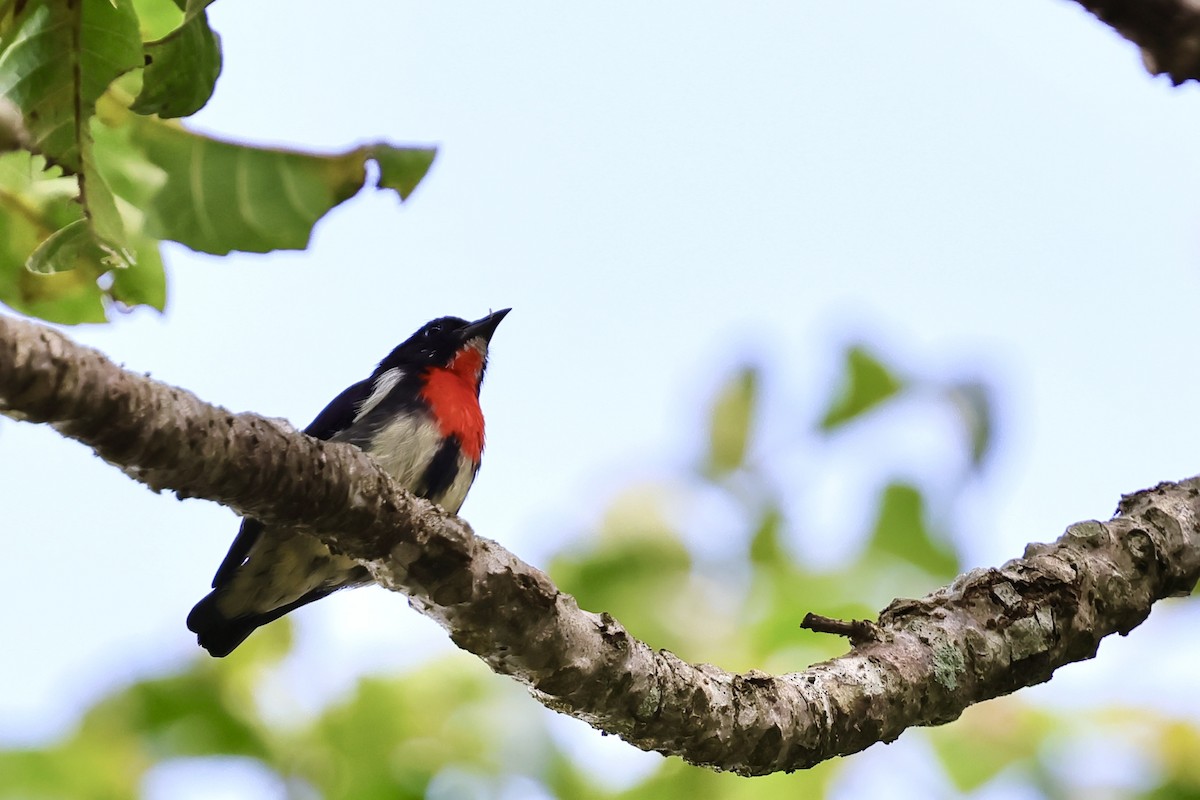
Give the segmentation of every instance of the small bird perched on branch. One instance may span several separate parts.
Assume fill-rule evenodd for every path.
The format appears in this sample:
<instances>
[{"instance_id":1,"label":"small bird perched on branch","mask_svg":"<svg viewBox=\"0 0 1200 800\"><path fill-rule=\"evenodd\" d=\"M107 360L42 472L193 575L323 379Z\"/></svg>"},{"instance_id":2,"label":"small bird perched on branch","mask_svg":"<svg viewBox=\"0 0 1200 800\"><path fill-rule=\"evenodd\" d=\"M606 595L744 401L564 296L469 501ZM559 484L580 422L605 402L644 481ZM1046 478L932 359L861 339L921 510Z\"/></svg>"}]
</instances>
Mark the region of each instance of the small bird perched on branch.
<instances>
[{"instance_id":1,"label":"small bird perched on branch","mask_svg":"<svg viewBox=\"0 0 1200 800\"><path fill-rule=\"evenodd\" d=\"M479 468L484 442L484 420L478 400L492 334L510 309L502 309L474 322L447 316L427 323L380 362L370 377L347 388L322 411L304 432L318 439L351 443L373 456L394 479L411 492L457 514ZM247 517L214 578L213 589L188 615L187 626L213 657L224 657L242 643L255 629L339 589L370 584L368 571L352 559L334 554L316 538L295 532L270 528Z\"/></svg>"}]
</instances>

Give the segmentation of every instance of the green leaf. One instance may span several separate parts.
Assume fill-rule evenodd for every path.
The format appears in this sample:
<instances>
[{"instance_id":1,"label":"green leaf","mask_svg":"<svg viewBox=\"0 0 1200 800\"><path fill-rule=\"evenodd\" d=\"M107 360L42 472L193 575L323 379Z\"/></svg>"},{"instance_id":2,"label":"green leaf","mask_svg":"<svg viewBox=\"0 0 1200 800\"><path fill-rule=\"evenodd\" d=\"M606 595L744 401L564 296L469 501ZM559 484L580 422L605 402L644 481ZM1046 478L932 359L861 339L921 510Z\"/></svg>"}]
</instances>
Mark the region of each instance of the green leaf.
<instances>
[{"instance_id":1,"label":"green leaf","mask_svg":"<svg viewBox=\"0 0 1200 800\"><path fill-rule=\"evenodd\" d=\"M22 269L17 278L0 287L0 300L22 313L60 324L100 323L106 320L103 293L91 271L75 270L51 274L40 274Z\"/></svg>"},{"instance_id":2,"label":"green leaf","mask_svg":"<svg viewBox=\"0 0 1200 800\"><path fill-rule=\"evenodd\" d=\"M113 271L113 280L109 293L112 299L127 307L146 305L161 311L165 310L167 295L166 276L158 241L145 237L140 237L136 240L137 256L127 267Z\"/></svg>"},{"instance_id":3,"label":"green leaf","mask_svg":"<svg viewBox=\"0 0 1200 800\"><path fill-rule=\"evenodd\" d=\"M95 247L105 254L104 266L125 266L133 259L127 248L126 233L111 190L102 176L96 169L89 146L84 163L84 171L77 176L80 202L88 219L88 232L93 239Z\"/></svg>"},{"instance_id":4,"label":"green leaf","mask_svg":"<svg viewBox=\"0 0 1200 800\"><path fill-rule=\"evenodd\" d=\"M48 181L0 175L0 300L21 311L59 322L101 321L108 300L124 305L166 305L165 277L156 239L169 237L202 251L221 254L236 250L255 252L305 247L317 219L362 188L368 159L379 162L379 185L407 198L431 166L434 150L377 143L332 156L248 147L196 135L158 120L135 116L115 98L134 90L139 73L131 74L106 96L114 79L145 65L133 111L164 116L186 115L205 105L221 68L220 42L207 23L207 0L26 0L7 6L8 16L0 16L0 92L20 117L13 129L25 128L31 147L65 174L54 179L70 188L70 194L30 198L25 191ZM147 33L158 37L143 47L139 26L144 22Z\"/></svg>"},{"instance_id":5,"label":"green leaf","mask_svg":"<svg viewBox=\"0 0 1200 800\"><path fill-rule=\"evenodd\" d=\"M57 230L42 242L29 258L26 266L30 271L45 275L79 269L90 273L94 265L103 261L107 256L97 244L86 221L81 219Z\"/></svg>"},{"instance_id":6,"label":"green leaf","mask_svg":"<svg viewBox=\"0 0 1200 800\"><path fill-rule=\"evenodd\" d=\"M74 199L78 186L73 178L64 178L56 167L47 170L44 159L19 151L0 155L0 287L6 278L24 270L30 254L54 231L84 218L82 210Z\"/></svg>"},{"instance_id":7,"label":"green leaf","mask_svg":"<svg viewBox=\"0 0 1200 800\"><path fill-rule=\"evenodd\" d=\"M791 560L782 542L782 532L784 520L781 510L776 506L771 506L763 514L751 539L749 554L752 563L765 566L789 565Z\"/></svg>"},{"instance_id":8,"label":"green leaf","mask_svg":"<svg viewBox=\"0 0 1200 800\"><path fill-rule=\"evenodd\" d=\"M37 292L65 297L68 282L73 290L69 295L90 309L81 316L80 310L56 312L50 309L38 313L63 322L64 315L75 321L89 320L101 293L85 285L111 267L127 264L133 256L127 249L125 230L110 190L95 165L91 124L99 97L115 78L141 64L141 44L137 19L130 0L33 0L24 4L0 38L0 92L20 110L33 149L77 179L78 198L87 219L87 226L78 226L51 241L45 236L29 262L31 270L64 269L68 260L89 268L74 281L46 281Z\"/></svg>"},{"instance_id":9,"label":"green leaf","mask_svg":"<svg viewBox=\"0 0 1200 800\"><path fill-rule=\"evenodd\" d=\"M189 0L184 18L180 26L163 38L147 43L144 49L143 87L131 109L138 114L155 114L165 118L188 116L203 107L211 97L222 66L220 38L209 26L205 9L213 0Z\"/></svg>"},{"instance_id":10,"label":"green leaf","mask_svg":"<svg viewBox=\"0 0 1200 800\"><path fill-rule=\"evenodd\" d=\"M989 452L993 436L992 407L991 395L987 386L980 382L972 381L953 385L946 390L946 395L959 414L968 438L970 451L970 462L973 469L977 470L981 468Z\"/></svg>"},{"instance_id":11,"label":"green leaf","mask_svg":"<svg viewBox=\"0 0 1200 800\"><path fill-rule=\"evenodd\" d=\"M751 427L756 406L758 387L758 373L753 367L744 367L728 380L717 394L710 417L709 451L703 471L710 476L724 475L743 466L749 442Z\"/></svg>"},{"instance_id":12,"label":"green leaf","mask_svg":"<svg viewBox=\"0 0 1200 800\"><path fill-rule=\"evenodd\" d=\"M33 149L45 156L50 164L60 165L70 173L83 172L90 142L88 124L98 99L115 77L142 65L142 47L137 18L130 0L32 0L20 5L19 13L0 38L0 95L9 99L21 110Z\"/></svg>"},{"instance_id":13,"label":"green leaf","mask_svg":"<svg viewBox=\"0 0 1200 800\"><path fill-rule=\"evenodd\" d=\"M357 148L341 154L321 155L271 148L258 148L218 140L152 119L134 117L130 123L132 143L141 148L149 162L166 174L166 181L145 208L148 234L175 240L199 251L224 255L231 251L266 252L277 249L302 249L307 245L315 222L333 207L357 193L365 180L365 160L384 157L395 171L403 149L381 144Z\"/></svg>"},{"instance_id":14,"label":"green leaf","mask_svg":"<svg viewBox=\"0 0 1200 800\"><path fill-rule=\"evenodd\" d=\"M852 420L898 393L905 384L881 362L860 345L855 345L846 351L843 377L837 394L832 400L820 423L821 430L829 431Z\"/></svg>"},{"instance_id":15,"label":"green leaf","mask_svg":"<svg viewBox=\"0 0 1200 800\"><path fill-rule=\"evenodd\" d=\"M402 201L407 199L412 193L431 167L436 155L436 148L399 148L384 144L380 144L370 148L369 155L377 162L379 169L379 178L376 187L396 190Z\"/></svg>"},{"instance_id":16,"label":"green leaf","mask_svg":"<svg viewBox=\"0 0 1200 800\"><path fill-rule=\"evenodd\" d=\"M142 303L161 309L165 302L165 282L157 242L134 231L124 252L117 254L95 237L75 197L77 186L74 178L62 177L58 168L45 169L45 160L22 151L0 156L0 301L23 313L65 324L105 321L106 298L128 305ZM106 273L113 275L107 291L97 281Z\"/></svg>"},{"instance_id":17,"label":"green leaf","mask_svg":"<svg viewBox=\"0 0 1200 800\"><path fill-rule=\"evenodd\" d=\"M80 273L38 274L26 268L30 257L55 231L84 221L82 210L73 199L77 190L74 179L60 177L57 167L47 172L44 159L22 151L0 155L0 300L20 312L63 323L90 322L103 317L101 293L93 277Z\"/></svg>"},{"instance_id":18,"label":"green leaf","mask_svg":"<svg viewBox=\"0 0 1200 800\"><path fill-rule=\"evenodd\" d=\"M891 483L881 493L878 514L869 544L872 551L893 556L908 562L937 577L948 578L958 575L958 560L951 547L932 536L925 518L924 500L920 490L909 484Z\"/></svg>"},{"instance_id":19,"label":"green leaf","mask_svg":"<svg viewBox=\"0 0 1200 800\"><path fill-rule=\"evenodd\" d=\"M139 23L141 40L147 42L163 38L181 26L184 20L184 11L187 4L186 0L133 0L134 7Z\"/></svg>"}]
</instances>

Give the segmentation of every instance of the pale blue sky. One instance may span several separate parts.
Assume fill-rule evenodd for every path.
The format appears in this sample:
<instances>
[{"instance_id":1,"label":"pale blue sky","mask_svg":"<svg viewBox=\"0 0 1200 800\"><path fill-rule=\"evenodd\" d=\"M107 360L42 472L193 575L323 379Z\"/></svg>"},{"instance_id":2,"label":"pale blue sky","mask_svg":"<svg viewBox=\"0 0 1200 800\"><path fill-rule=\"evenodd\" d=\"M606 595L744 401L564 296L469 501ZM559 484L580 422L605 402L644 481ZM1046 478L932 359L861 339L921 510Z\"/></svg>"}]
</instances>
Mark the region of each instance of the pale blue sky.
<instances>
[{"instance_id":1,"label":"pale blue sky","mask_svg":"<svg viewBox=\"0 0 1200 800\"><path fill-rule=\"evenodd\" d=\"M962 510L972 564L995 565L1078 519L1110 516L1120 493L1200 472L1194 357L1200 282L1200 94L1145 74L1135 49L1068 2L932 3L377 3L353 0L306 15L284 0L214 4L210 14L225 43L225 73L196 127L253 141L335 149L367 139L439 143L442 152L425 183L402 209L390 195L363 194L329 216L305 253L213 259L170 248L171 305L164 318L145 312L71 333L127 364L226 406L306 421L427 318L515 308L497 334L483 398L490 425L486 462L462 515L535 565L564 537L584 529L620 486L669 471L695 454L695 432L715 384L745 358L768 365L768 426L802 435L831 388L839 346L863 338L904 368L932 378L981 373L1000 387L1001 440L990 473ZM15 742L61 731L79 703L130 677L179 663L197 652L182 619L203 592L237 525L232 514L211 504L155 496L46 429L0 423L0 473L11 563L0 618L0 738ZM329 599L298 616L308 670L296 682L333 691L358 667L390 668L451 646L398 598L372 589ZM1153 628L1102 649L1100 661L1066 670L1048 687L1068 697L1113 696L1103 661L1136 666L1152 683L1170 679L1168 635ZM797 473L791 512L821 519L831 539L854 531L870 509L840 488L866 467L845 462L833 473ZM894 463L944 470L944 449L919 430L896 440Z\"/></svg>"}]
</instances>

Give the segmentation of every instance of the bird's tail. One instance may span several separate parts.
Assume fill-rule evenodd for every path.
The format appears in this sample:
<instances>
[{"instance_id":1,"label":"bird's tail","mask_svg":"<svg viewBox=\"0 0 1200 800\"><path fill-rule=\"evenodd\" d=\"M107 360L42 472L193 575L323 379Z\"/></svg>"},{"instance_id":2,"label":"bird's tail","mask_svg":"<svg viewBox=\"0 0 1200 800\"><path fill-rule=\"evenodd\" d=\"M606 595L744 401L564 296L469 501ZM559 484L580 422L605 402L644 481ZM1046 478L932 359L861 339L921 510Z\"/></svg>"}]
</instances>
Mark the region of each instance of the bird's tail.
<instances>
[{"instance_id":1,"label":"bird's tail","mask_svg":"<svg viewBox=\"0 0 1200 800\"><path fill-rule=\"evenodd\" d=\"M197 634L198 643L214 657L225 657L235 649L256 629L283 616L293 610L323 597L334 591L337 587L323 587L307 594L292 602L263 613L252 613L229 616L220 610L218 598L224 590L215 589L198 602L189 614L186 622L188 629Z\"/></svg>"},{"instance_id":2,"label":"bird's tail","mask_svg":"<svg viewBox=\"0 0 1200 800\"><path fill-rule=\"evenodd\" d=\"M214 657L223 657L229 654L249 636L253 631L270 620L264 619L264 615L255 614L232 617L227 616L220 611L217 600L222 590L214 590L197 603L187 617L187 628L197 634L198 643Z\"/></svg>"}]
</instances>

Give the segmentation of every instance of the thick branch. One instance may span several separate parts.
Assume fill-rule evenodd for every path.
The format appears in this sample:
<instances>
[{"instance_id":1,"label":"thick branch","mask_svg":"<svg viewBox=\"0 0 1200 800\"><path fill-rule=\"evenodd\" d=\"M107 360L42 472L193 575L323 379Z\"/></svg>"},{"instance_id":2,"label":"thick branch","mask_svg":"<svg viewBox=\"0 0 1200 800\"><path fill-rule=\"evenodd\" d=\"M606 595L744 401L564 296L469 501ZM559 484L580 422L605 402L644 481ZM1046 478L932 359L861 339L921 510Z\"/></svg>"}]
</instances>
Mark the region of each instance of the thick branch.
<instances>
[{"instance_id":1,"label":"thick branch","mask_svg":"<svg viewBox=\"0 0 1200 800\"><path fill-rule=\"evenodd\" d=\"M1176 86L1188 80L1200 80L1200 3L1195 0L1076 0L1086 9L1113 28L1124 37L1140 47L1147 70L1154 74L1167 74Z\"/></svg>"},{"instance_id":2,"label":"thick branch","mask_svg":"<svg viewBox=\"0 0 1200 800\"><path fill-rule=\"evenodd\" d=\"M156 490L172 489L182 496L208 498L270 523L304 529L368 564L381 585L409 594L411 605L440 622L458 645L527 685L538 700L642 747L747 775L799 769L894 738L910 726L944 723L974 703L1047 680L1059 665L1092 657L1102 636L1127 632L1146 618L1155 600L1189 591L1200 576L1200 477L1127 496L1113 521L1074 524L1055 544L1036 544L999 569L975 569L925 599L896 601L881 613L876 629L847 655L789 675L732 674L710 665L692 665L635 639L611 616L583 611L546 576L489 540L476 536L464 522L400 490L368 457L351 447L320 442L254 414L231 414L186 392L123 370L104 357L38 324L0 317L0 408L29 420L49 423Z\"/></svg>"}]
</instances>

